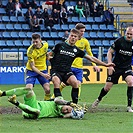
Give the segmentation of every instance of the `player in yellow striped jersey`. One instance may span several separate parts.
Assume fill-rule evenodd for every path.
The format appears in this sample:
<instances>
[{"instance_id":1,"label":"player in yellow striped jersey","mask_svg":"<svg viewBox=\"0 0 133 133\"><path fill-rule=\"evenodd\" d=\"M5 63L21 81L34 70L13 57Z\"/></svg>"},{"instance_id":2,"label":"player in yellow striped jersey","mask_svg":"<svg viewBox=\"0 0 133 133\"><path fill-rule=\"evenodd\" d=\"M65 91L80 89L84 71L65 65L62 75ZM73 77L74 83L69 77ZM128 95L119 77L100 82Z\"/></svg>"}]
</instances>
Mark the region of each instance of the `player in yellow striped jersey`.
<instances>
[{"instance_id":1,"label":"player in yellow striped jersey","mask_svg":"<svg viewBox=\"0 0 133 133\"><path fill-rule=\"evenodd\" d=\"M84 51L84 50L86 51L88 55L93 56L93 54L92 54L90 45L89 41L85 38L83 36L85 31L85 27L86 28L84 24L80 23L77 23L75 27L78 31L79 29L80 34L79 39L76 43L75 45L80 49ZM81 85L83 76L83 58L78 57L78 58L75 59L72 65L72 71L76 77L78 81L79 87L79 94L78 94L80 98L81 89ZM97 67L95 63L92 63L93 66L95 71L100 71L100 68L98 66ZM60 89L62 92L62 90L66 85L63 83L61 83ZM54 98L54 94L53 96L50 98Z\"/></svg>"},{"instance_id":2,"label":"player in yellow striped jersey","mask_svg":"<svg viewBox=\"0 0 133 133\"><path fill-rule=\"evenodd\" d=\"M46 58L47 60L48 43L46 42L42 42L41 37L39 34L34 34L36 33L32 34L32 40L33 44L28 48L27 53L28 61L26 65L26 88L31 88L31 90L34 86L36 80L37 78L39 82L42 86L45 92L45 95L44 100L49 100L50 98L50 88L49 79L51 78L47 71Z\"/></svg>"}]
</instances>

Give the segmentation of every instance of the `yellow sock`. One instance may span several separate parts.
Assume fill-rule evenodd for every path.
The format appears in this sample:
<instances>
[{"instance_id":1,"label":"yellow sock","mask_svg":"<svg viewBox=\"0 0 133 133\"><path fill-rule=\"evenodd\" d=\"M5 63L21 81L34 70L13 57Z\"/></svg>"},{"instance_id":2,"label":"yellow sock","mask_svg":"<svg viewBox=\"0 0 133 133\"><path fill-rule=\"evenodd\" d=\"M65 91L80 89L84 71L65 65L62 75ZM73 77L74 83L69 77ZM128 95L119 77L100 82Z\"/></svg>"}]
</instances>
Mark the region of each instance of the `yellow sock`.
<instances>
[{"instance_id":1,"label":"yellow sock","mask_svg":"<svg viewBox=\"0 0 133 133\"><path fill-rule=\"evenodd\" d=\"M66 87L66 85L62 82L60 86L60 91L64 90L62 89Z\"/></svg>"},{"instance_id":2,"label":"yellow sock","mask_svg":"<svg viewBox=\"0 0 133 133\"><path fill-rule=\"evenodd\" d=\"M62 89L66 87L66 85L62 82L60 86L60 91L64 90ZM51 99L54 99L55 98L54 93L51 97Z\"/></svg>"},{"instance_id":3,"label":"yellow sock","mask_svg":"<svg viewBox=\"0 0 133 133\"><path fill-rule=\"evenodd\" d=\"M51 99L51 94L45 94L44 99L46 101Z\"/></svg>"},{"instance_id":4,"label":"yellow sock","mask_svg":"<svg viewBox=\"0 0 133 133\"><path fill-rule=\"evenodd\" d=\"M78 97L80 97L81 91L81 85L80 83L79 88Z\"/></svg>"}]
</instances>

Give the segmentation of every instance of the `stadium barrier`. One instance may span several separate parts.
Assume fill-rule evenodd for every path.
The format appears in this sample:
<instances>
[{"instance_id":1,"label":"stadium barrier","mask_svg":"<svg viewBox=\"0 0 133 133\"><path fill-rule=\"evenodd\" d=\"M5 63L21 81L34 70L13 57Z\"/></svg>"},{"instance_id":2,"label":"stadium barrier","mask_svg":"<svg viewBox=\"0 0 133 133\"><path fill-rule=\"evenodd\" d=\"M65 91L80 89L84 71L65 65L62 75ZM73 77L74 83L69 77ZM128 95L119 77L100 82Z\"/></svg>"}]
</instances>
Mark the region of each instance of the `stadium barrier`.
<instances>
[{"instance_id":1,"label":"stadium barrier","mask_svg":"<svg viewBox=\"0 0 133 133\"><path fill-rule=\"evenodd\" d=\"M25 76L25 72L24 74L26 68L24 67L26 66L21 66L15 67L11 66L13 67L0 67L0 82L1 86L3 84L25 84L25 79L24 81ZM83 84L99 83L104 83L106 82L107 72L107 68L105 67L99 66L100 68L100 72L98 72L94 71L93 66L84 66L83 69ZM122 80L122 76L119 80L119 83L126 83ZM37 84L39 84L37 80L36 83ZM49 72L50 68L50 66L48 70Z\"/></svg>"}]
</instances>

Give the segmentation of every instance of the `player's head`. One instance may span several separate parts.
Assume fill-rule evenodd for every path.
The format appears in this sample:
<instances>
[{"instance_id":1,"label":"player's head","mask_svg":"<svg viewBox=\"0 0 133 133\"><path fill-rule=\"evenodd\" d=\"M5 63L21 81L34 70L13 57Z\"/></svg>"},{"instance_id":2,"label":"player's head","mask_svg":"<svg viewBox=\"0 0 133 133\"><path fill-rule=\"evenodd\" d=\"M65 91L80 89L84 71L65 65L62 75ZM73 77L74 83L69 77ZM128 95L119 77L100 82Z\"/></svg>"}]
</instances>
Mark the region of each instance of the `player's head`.
<instances>
[{"instance_id":1,"label":"player's head","mask_svg":"<svg viewBox=\"0 0 133 133\"><path fill-rule=\"evenodd\" d=\"M73 28L74 29L71 29L68 39L68 43L73 46L73 44L74 46L76 42L79 38L80 33L79 32L77 29Z\"/></svg>"},{"instance_id":2,"label":"player's head","mask_svg":"<svg viewBox=\"0 0 133 133\"><path fill-rule=\"evenodd\" d=\"M71 113L71 112L73 108L70 106L66 105L65 104L62 108L61 112L64 114Z\"/></svg>"},{"instance_id":3,"label":"player's head","mask_svg":"<svg viewBox=\"0 0 133 133\"><path fill-rule=\"evenodd\" d=\"M40 48L41 46L41 41L42 43L41 38L42 37L38 34L34 33L33 35L32 33L32 41L35 48Z\"/></svg>"},{"instance_id":4,"label":"player's head","mask_svg":"<svg viewBox=\"0 0 133 133\"><path fill-rule=\"evenodd\" d=\"M125 34L126 40L131 41L133 40L133 27L128 27L126 30Z\"/></svg>"},{"instance_id":5,"label":"player's head","mask_svg":"<svg viewBox=\"0 0 133 133\"><path fill-rule=\"evenodd\" d=\"M80 37L79 35L80 38L84 35L85 29L86 28L84 24L80 23L77 23L75 27L78 31L79 29Z\"/></svg>"}]
</instances>

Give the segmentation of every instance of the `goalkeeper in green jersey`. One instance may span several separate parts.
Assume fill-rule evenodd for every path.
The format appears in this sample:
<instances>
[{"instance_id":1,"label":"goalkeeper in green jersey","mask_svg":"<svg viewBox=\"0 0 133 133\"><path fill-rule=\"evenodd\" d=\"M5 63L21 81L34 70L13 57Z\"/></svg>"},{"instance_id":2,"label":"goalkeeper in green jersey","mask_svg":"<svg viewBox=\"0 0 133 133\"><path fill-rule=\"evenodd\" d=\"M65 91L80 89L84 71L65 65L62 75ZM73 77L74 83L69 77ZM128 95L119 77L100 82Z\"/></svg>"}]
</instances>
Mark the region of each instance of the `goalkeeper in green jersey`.
<instances>
[{"instance_id":1,"label":"goalkeeper in green jersey","mask_svg":"<svg viewBox=\"0 0 133 133\"><path fill-rule=\"evenodd\" d=\"M10 102L15 105L22 110L22 115L23 113L24 118L34 119L38 118L53 117L57 117L70 118L75 118L75 116L73 117L73 113L72 112L77 110L79 111L80 109L83 113L84 115L84 111L81 106L78 105L67 101L65 100L61 97L57 97L52 101L38 101L36 98L36 96L33 90L29 88L21 87L20 88L16 88L9 90L5 91L1 91L0 89L0 97L5 96L12 96L7 100ZM19 95L24 95L24 104L16 100L16 96L21 96ZM75 112L74 114L75 115Z\"/></svg>"}]
</instances>

